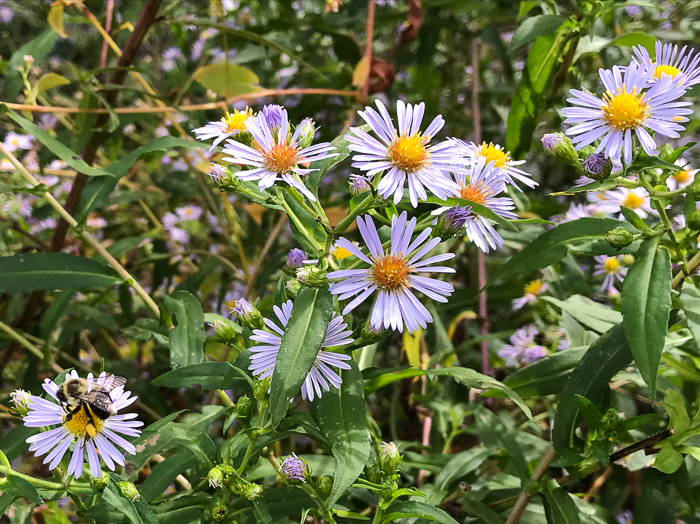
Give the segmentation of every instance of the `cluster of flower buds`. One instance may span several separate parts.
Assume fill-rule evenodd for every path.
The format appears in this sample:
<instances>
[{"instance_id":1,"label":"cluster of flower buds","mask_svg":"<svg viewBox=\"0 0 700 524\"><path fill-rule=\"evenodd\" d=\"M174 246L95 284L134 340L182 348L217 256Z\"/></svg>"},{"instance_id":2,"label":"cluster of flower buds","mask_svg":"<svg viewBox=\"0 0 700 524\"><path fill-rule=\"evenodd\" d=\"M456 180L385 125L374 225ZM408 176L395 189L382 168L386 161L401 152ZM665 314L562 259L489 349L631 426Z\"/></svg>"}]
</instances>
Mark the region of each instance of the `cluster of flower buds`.
<instances>
[{"instance_id":1,"label":"cluster of flower buds","mask_svg":"<svg viewBox=\"0 0 700 524\"><path fill-rule=\"evenodd\" d=\"M249 482L239 476L237 472L230 465L224 464L220 464L210 469L207 475L207 479L210 487L215 488L226 487L243 498L249 501L253 501L259 499L262 494L263 490L261 485Z\"/></svg>"}]
</instances>

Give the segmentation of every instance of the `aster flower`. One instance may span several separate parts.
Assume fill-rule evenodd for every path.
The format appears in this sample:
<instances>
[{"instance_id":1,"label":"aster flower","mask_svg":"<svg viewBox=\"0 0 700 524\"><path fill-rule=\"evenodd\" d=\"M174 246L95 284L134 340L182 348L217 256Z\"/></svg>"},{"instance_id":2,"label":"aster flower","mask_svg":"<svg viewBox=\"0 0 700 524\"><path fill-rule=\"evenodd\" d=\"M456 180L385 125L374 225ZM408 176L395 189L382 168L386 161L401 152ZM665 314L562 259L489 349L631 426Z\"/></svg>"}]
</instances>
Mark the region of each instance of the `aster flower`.
<instances>
[{"instance_id":1,"label":"aster flower","mask_svg":"<svg viewBox=\"0 0 700 524\"><path fill-rule=\"evenodd\" d=\"M583 162L584 169L588 175L595 177L602 177L611 172L612 164L602 153L593 153L586 158Z\"/></svg>"},{"instance_id":2,"label":"aster flower","mask_svg":"<svg viewBox=\"0 0 700 524\"><path fill-rule=\"evenodd\" d=\"M243 181L258 180L259 187L263 190L272 186L276 180L281 180L296 188L312 201L316 201L316 197L305 186L301 178L317 169L301 168L299 164L313 162L336 156L336 153L330 153L336 148L327 142L304 148L300 145L303 138L303 130L301 126L297 127L293 134L289 134L290 126L286 110L282 110L282 121L278 129L270 123L264 113L246 121L246 127L258 144L259 150L229 139L223 152L231 156L223 158L227 161L252 167L249 169L244 169L234 174Z\"/></svg>"},{"instance_id":3,"label":"aster flower","mask_svg":"<svg viewBox=\"0 0 700 524\"><path fill-rule=\"evenodd\" d=\"M500 146L496 144L483 142L480 146L472 142L468 143L458 139L457 142L464 150L473 165L483 159L486 164L491 163L501 172L505 183L512 185L519 190L516 180L521 182L531 189L535 187L539 184L532 179L531 175L517 167L524 164L525 160L515 161L510 157L510 153Z\"/></svg>"},{"instance_id":4,"label":"aster flower","mask_svg":"<svg viewBox=\"0 0 700 524\"><path fill-rule=\"evenodd\" d=\"M537 296L547 291L548 289L548 284L543 282L541 279L537 279L528 283L525 287L523 297L521 297L512 301L512 310L519 310L527 304L533 305L537 299Z\"/></svg>"},{"instance_id":5,"label":"aster flower","mask_svg":"<svg viewBox=\"0 0 700 524\"><path fill-rule=\"evenodd\" d=\"M15 151L19 149L26 150L31 149L34 138L32 135L21 135L10 131L7 134L3 143L4 146L11 152Z\"/></svg>"},{"instance_id":6,"label":"aster flower","mask_svg":"<svg viewBox=\"0 0 700 524\"><path fill-rule=\"evenodd\" d=\"M220 183L225 174L224 167L216 163L212 163L209 170L209 176L212 181L217 184Z\"/></svg>"},{"instance_id":7,"label":"aster flower","mask_svg":"<svg viewBox=\"0 0 700 524\"><path fill-rule=\"evenodd\" d=\"M426 189L441 199L446 199L456 190L456 186L449 178L446 173L450 171L465 171L455 166L464 164L464 156L453 140L448 140L429 146L431 140L444 124L443 116L436 116L424 132L419 131L424 113L425 104L411 105L398 100L397 107L398 132L384 104L377 99L376 104L379 112L370 107L358 113L379 139L358 128L350 128L352 135L348 134L347 139L350 143L349 149L355 153L352 166L366 172L367 178L371 179L379 173L384 173L377 186L378 193L385 198L393 197L394 204L398 204L403 199L404 187L408 183L409 199L413 207L417 207L419 199L425 201L428 197Z\"/></svg>"},{"instance_id":8,"label":"aster flower","mask_svg":"<svg viewBox=\"0 0 700 524\"><path fill-rule=\"evenodd\" d=\"M627 268L621 264L622 256L612 257L601 255L593 257L597 263L595 264L593 275L596 276L605 275L605 276L601 289L604 292L608 292L615 287L615 282L617 281L622 282L627 272Z\"/></svg>"},{"instance_id":9,"label":"aster flower","mask_svg":"<svg viewBox=\"0 0 700 524\"><path fill-rule=\"evenodd\" d=\"M649 73L633 61L624 72L616 65L610 70L600 69L600 76L607 93L600 99L589 92L573 89L569 92L574 96L566 100L577 107L564 107L565 123L574 125L566 131L578 150L600 139L596 152L604 152L606 158L614 158L624 154L625 164L631 164L633 151L632 142L633 131L646 154L655 154L656 143L645 127L663 136L677 138L684 128L679 122L689 121L683 115L692 114L691 103L676 101L685 94L685 89L674 82L673 78L664 76L645 90L649 82Z\"/></svg>"},{"instance_id":10,"label":"aster flower","mask_svg":"<svg viewBox=\"0 0 700 524\"><path fill-rule=\"evenodd\" d=\"M350 251L340 246L336 243L336 244L332 245L330 251L334 256L338 260L342 260L354 256ZM357 242L353 242L351 243L359 249Z\"/></svg>"},{"instance_id":11,"label":"aster flower","mask_svg":"<svg viewBox=\"0 0 700 524\"><path fill-rule=\"evenodd\" d=\"M177 208L175 212L177 217L182 221L190 220L195 221L201 218L202 211L200 207L192 205L188 205L181 207Z\"/></svg>"},{"instance_id":12,"label":"aster flower","mask_svg":"<svg viewBox=\"0 0 700 524\"><path fill-rule=\"evenodd\" d=\"M650 82L655 82L664 77L671 77L675 84L686 89L700 83L700 53L686 45L679 50L678 46L670 43L663 44L657 41L655 45L655 59L651 58L647 49L642 46L635 46L633 60L650 73Z\"/></svg>"},{"instance_id":13,"label":"aster flower","mask_svg":"<svg viewBox=\"0 0 700 524\"><path fill-rule=\"evenodd\" d=\"M692 169L688 160L683 158L679 158L675 161L675 165L681 168L681 171L674 172L666 179L667 186L672 190L674 190L686 187L694 182L694 178L700 169Z\"/></svg>"},{"instance_id":14,"label":"aster flower","mask_svg":"<svg viewBox=\"0 0 700 524\"><path fill-rule=\"evenodd\" d=\"M532 363L546 356L547 352L543 346L536 344L534 340L537 335L537 326L530 324L519 329L511 336L509 344L505 344L499 351L499 357L506 361L506 366L511 367L517 367L521 362L526 363Z\"/></svg>"},{"instance_id":15,"label":"aster flower","mask_svg":"<svg viewBox=\"0 0 700 524\"><path fill-rule=\"evenodd\" d=\"M271 129L275 129L280 127L286 118L285 114L286 112L282 106L275 104L270 104L263 107L262 112L266 119Z\"/></svg>"},{"instance_id":16,"label":"aster flower","mask_svg":"<svg viewBox=\"0 0 700 524\"><path fill-rule=\"evenodd\" d=\"M308 473L310 473L308 466L303 460L297 457L295 453L292 453L292 455L283 461L279 469L279 473L288 480L304 482Z\"/></svg>"},{"instance_id":17,"label":"aster flower","mask_svg":"<svg viewBox=\"0 0 700 524\"><path fill-rule=\"evenodd\" d=\"M455 273L453 268L430 265L454 258L454 253L439 254L424 259L440 242L440 238L429 239L432 228L427 228L412 240L417 221L415 217L408 221L407 212L392 218L390 248L385 252L374 223L368 215L357 218L358 227L369 252L369 256L348 240L341 237L336 243L370 266L364 269L346 269L328 273L328 279L341 279L330 287L331 293L339 296L339 301L355 297L343 310L343 314L350 312L376 292L377 297L372 310L370 323L373 328L390 328L403 332L404 323L409 333L416 331L420 326L424 328L433 320L431 315L414 294L414 289L439 302L445 302L455 289L449 283L419 275L432 272Z\"/></svg>"},{"instance_id":18,"label":"aster flower","mask_svg":"<svg viewBox=\"0 0 700 524\"><path fill-rule=\"evenodd\" d=\"M616 213L620 213L621 207L623 206L632 210L642 218L646 218L652 211L649 194L644 188L617 188L619 189L603 192L598 196L599 200L598 205L599 209L607 214L612 215ZM625 217L620 214L621 219Z\"/></svg>"},{"instance_id":19,"label":"aster flower","mask_svg":"<svg viewBox=\"0 0 700 524\"><path fill-rule=\"evenodd\" d=\"M101 473L99 456L110 471L115 471L115 464L124 465L124 454L117 447L122 448L126 453L135 454L135 447L120 435L135 437L139 435L142 422L133 420L137 415L133 413L111 415L104 420L91 416L87 410L70 407L61 403L57 395L59 385L46 378L42 386L53 400L49 400L31 395L29 402L29 412L23 419L26 427L39 427L58 426L45 432L30 436L27 441L30 445L29 450L40 456L48 453L43 462L49 465L49 469L55 469L74 442L74 446L67 473L77 478L82 475L85 454L93 477L99 477ZM116 411L123 409L138 399L120 385L108 393ZM108 384L114 377L103 372L96 379L91 373L87 375L88 391L98 386L108 389ZM74 370L66 375L66 380L79 379L78 373Z\"/></svg>"},{"instance_id":20,"label":"aster flower","mask_svg":"<svg viewBox=\"0 0 700 524\"><path fill-rule=\"evenodd\" d=\"M365 192L370 191L371 187L368 181L365 177L361 175L354 174L350 176L350 190L353 195L356 195Z\"/></svg>"},{"instance_id":21,"label":"aster flower","mask_svg":"<svg viewBox=\"0 0 700 524\"><path fill-rule=\"evenodd\" d=\"M573 203L562 218L559 221L559 223L563 223L579 219L580 218L589 217L594 216L592 212L596 207L592 205L588 205Z\"/></svg>"},{"instance_id":22,"label":"aster flower","mask_svg":"<svg viewBox=\"0 0 700 524\"><path fill-rule=\"evenodd\" d=\"M632 524L633 520L633 513L629 510L625 510L617 515L616 518L616 523L619 524Z\"/></svg>"},{"instance_id":23,"label":"aster flower","mask_svg":"<svg viewBox=\"0 0 700 524\"><path fill-rule=\"evenodd\" d=\"M297 248L292 248L289 252L287 256L287 264L289 267L296 268L303 266L306 259L306 254L302 250Z\"/></svg>"},{"instance_id":24,"label":"aster flower","mask_svg":"<svg viewBox=\"0 0 700 524\"><path fill-rule=\"evenodd\" d=\"M563 141L562 137L560 133L548 133L542 136L541 142L544 149L548 154L553 154L556 146L561 145Z\"/></svg>"},{"instance_id":25,"label":"aster flower","mask_svg":"<svg viewBox=\"0 0 700 524\"><path fill-rule=\"evenodd\" d=\"M251 339L261 344L252 347L250 371L261 379L272 376L283 336L293 308L293 302L288 300L282 307L274 306L273 310L281 326L265 317L264 322L273 333L259 329L254 330ZM329 391L331 386L339 388L342 381L341 377L331 368L350 369L346 361L352 359L349 355L328 351L322 349L318 353L314 364L304 381L301 388L302 399L312 401L323 394L323 390ZM321 348L346 345L352 343L351 332L341 316L334 312L327 329L326 336Z\"/></svg>"},{"instance_id":26,"label":"aster flower","mask_svg":"<svg viewBox=\"0 0 700 524\"><path fill-rule=\"evenodd\" d=\"M247 131L246 124L247 120L254 117L253 111L247 107L243 111L235 110L230 113L227 111L222 119L218 121L210 122L204 126L193 130L196 137L200 140L204 140L215 139L210 149L210 152L225 139L233 135Z\"/></svg>"}]
</instances>

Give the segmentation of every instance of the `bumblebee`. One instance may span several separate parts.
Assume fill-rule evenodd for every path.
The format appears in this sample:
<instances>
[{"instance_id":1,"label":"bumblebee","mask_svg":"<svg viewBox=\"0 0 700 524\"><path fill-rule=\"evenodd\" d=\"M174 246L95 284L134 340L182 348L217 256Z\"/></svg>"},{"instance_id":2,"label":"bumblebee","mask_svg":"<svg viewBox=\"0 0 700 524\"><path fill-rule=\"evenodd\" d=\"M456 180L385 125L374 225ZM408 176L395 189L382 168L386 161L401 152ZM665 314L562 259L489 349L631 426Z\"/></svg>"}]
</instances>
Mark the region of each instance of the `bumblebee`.
<instances>
[{"instance_id":1,"label":"bumblebee","mask_svg":"<svg viewBox=\"0 0 700 524\"><path fill-rule=\"evenodd\" d=\"M90 389L88 385L88 380L81 378L71 378L61 384L57 392L57 397L61 402L66 413L65 423L69 423L75 418L83 423L88 437L94 437L104 421L116 413L112 400L109 394L110 392L126 383L126 378L110 374L100 383L94 380Z\"/></svg>"}]
</instances>

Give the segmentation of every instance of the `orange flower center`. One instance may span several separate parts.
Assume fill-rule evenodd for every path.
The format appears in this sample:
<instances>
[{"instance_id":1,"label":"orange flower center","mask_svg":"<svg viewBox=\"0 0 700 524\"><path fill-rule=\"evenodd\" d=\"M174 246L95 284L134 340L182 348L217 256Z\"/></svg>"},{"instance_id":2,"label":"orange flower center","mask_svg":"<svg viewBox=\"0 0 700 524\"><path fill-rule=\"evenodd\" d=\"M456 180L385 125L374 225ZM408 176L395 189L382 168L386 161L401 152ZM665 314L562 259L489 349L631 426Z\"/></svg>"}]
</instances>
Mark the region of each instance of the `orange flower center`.
<instances>
[{"instance_id":1,"label":"orange flower center","mask_svg":"<svg viewBox=\"0 0 700 524\"><path fill-rule=\"evenodd\" d=\"M462 184L460 191L460 197L482 205L486 204L488 199L493 193L492 189L488 185L483 182L480 182L474 185L470 184Z\"/></svg>"},{"instance_id":2,"label":"orange flower center","mask_svg":"<svg viewBox=\"0 0 700 524\"><path fill-rule=\"evenodd\" d=\"M382 289L389 290L395 290L403 287L407 287L408 283L408 276L410 269L406 261L402 256L392 255L388 255L376 260L372 269L372 278L377 285Z\"/></svg>"},{"instance_id":3,"label":"orange flower center","mask_svg":"<svg viewBox=\"0 0 700 524\"><path fill-rule=\"evenodd\" d=\"M299 158L296 149L287 144L274 145L271 149L262 152L265 167L271 171L282 174L290 171L296 166L299 161Z\"/></svg>"},{"instance_id":4,"label":"orange flower center","mask_svg":"<svg viewBox=\"0 0 700 524\"><path fill-rule=\"evenodd\" d=\"M427 164L429 155L425 147L428 137L422 137L417 133L409 137L403 136L397 137L391 145L389 149L389 158L393 166L408 172L414 172L419 170Z\"/></svg>"},{"instance_id":5,"label":"orange flower center","mask_svg":"<svg viewBox=\"0 0 700 524\"><path fill-rule=\"evenodd\" d=\"M670 176L678 183L681 184L688 182L690 178L690 174L688 170L684 170Z\"/></svg>"}]
</instances>

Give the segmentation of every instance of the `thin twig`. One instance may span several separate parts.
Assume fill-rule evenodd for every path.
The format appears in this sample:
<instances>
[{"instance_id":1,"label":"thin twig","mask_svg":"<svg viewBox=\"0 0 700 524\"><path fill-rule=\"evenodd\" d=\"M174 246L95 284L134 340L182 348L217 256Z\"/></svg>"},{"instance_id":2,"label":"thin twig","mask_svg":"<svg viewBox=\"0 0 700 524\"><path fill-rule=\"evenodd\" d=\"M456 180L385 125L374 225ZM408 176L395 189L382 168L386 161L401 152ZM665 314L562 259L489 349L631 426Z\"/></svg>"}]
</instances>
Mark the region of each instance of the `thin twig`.
<instances>
[{"instance_id":1,"label":"thin twig","mask_svg":"<svg viewBox=\"0 0 700 524\"><path fill-rule=\"evenodd\" d=\"M276 238L280 233L287 219L287 215L281 214L272 231L268 237L266 242L252 269L249 268L248 278L244 292L242 297L250 297L255 281L255 279L267 254Z\"/></svg>"},{"instance_id":2,"label":"thin twig","mask_svg":"<svg viewBox=\"0 0 700 524\"><path fill-rule=\"evenodd\" d=\"M115 0L107 0L106 5L105 26L105 30L108 34L110 32L112 23L112 18ZM101 52L100 67L105 68L107 64L108 43L104 39Z\"/></svg>"},{"instance_id":3,"label":"thin twig","mask_svg":"<svg viewBox=\"0 0 700 524\"><path fill-rule=\"evenodd\" d=\"M14 330L9 326L0 321L0 329L6 333L21 345L41 360L43 360L44 356L43 352L26 339L26 338ZM51 368L58 373L64 370L54 362L51 363Z\"/></svg>"},{"instance_id":4,"label":"thin twig","mask_svg":"<svg viewBox=\"0 0 700 524\"><path fill-rule=\"evenodd\" d=\"M524 489L518 498L511 514L505 524L516 524L520 519L532 497L528 494L528 490ZM556 454L554 447L550 445L537 466L531 477L531 483L539 482L545 473Z\"/></svg>"},{"instance_id":5,"label":"thin twig","mask_svg":"<svg viewBox=\"0 0 700 524\"><path fill-rule=\"evenodd\" d=\"M590 501L593 497L599 490L604 484L613 472L612 466L608 466L600 476L598 476L589 489L583 499L586 502Z\"/></svg>"},{"instance_id":6,"label":"thin twig","mask_svg":"<svg viewBox=\"0 0 700 524\"><path fill-rule=\"evenodd\" d=\"M373 55L372 51L373 41L373 36L375 12L375 0L370 0L369 3L366 31L366 47L364 59L365 59L367 66L367 76L364 82L360 87L358 91L359 93L358 99L364 103L367 102L369 91L369 86L371 78L371 70Z\"/></svg>"},{"instance_id":7,"label":"thin twig","mask_svg":"<svg viewBox=\"0 0 700 524\"><path fill-rule=\"evenodd\" d=\"M37 246L43 250L48 250L47 244L37 237L30 232L24 230L18 225L3 217L0 217L0 221L10 224L10 228L31 240L38 245Z\"/></svg>"}]
</instances>

